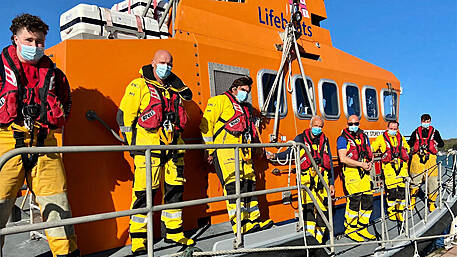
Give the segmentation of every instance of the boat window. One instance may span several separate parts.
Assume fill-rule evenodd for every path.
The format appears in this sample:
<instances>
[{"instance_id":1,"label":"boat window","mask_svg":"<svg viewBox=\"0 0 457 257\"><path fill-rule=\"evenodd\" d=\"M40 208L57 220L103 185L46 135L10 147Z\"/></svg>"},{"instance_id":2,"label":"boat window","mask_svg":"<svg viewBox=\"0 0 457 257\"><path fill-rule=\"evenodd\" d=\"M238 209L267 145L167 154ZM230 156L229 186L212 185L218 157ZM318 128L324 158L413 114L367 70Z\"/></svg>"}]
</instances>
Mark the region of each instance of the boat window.
<instances>
[{"instance_id":1,"label":"boat window","mask_svg":"<svg viewBox=\"0 0 457 257\"><path fill-rule=\"evenodd\" d=\"M276 71L263 69L258 72L257 79L258 89L259 105L262 110L264 104L266 101L273 85L274 81L276 77ZM270 118L274 117L276 109L277 103L277 94L278 86L274 91L270 100L267 108L267 112L266 116ZM284 79L282 84L283 91L280 98L280 107L279 112L281 119L287 115L287 107L285 99L286 94L284 83Z\"/></svg>"},{"instance_id":2,"label":"boat window","mask_svg":"<svg viewBox=\"0 0 457 257\"><path fill-rule=\"evenodd\" d=\"M397 108L397 95L395 91L389 90L385 90L385 88L382 92L383 110L383 115L385 120L396 120L397 116L396 112Z\"/></svg>"},{"instance_id":3,"label":"boat window","mask_svg":"<svg viewBox=\"0 0 457 257\"><path fill-rule=\"evenodd\" d=\"M345 101L344 106L344 110L347 117L354 115L358 116L359 118L361 117L360 98L359 90L357 86L357 85L350 83L345 83L343 86L343 98Z\"/></svg>"},{"instance_id":4,"label":"boat window","mask_svg":"<svg viewBox=\"0 0 457 257\"><path fill-rule=\"evenodd\" d=\"M296 75L292 78L292 82L294 86L294 90L292 92L292 102L295 114L299 118L303 119L312 117L312 113L311 106L308 99L307 94L306 88L303 80L300 75ZM307 77L306 81L313 94L310 99L314 99L314 87L313 83L311 79ZM314 108L315 110L315 105Z\"/></svg>"},{"instance_id":5,"label":"boat window","mask_svg":"<svg viewBox=\"0 0 457 257\"><path fill-rule=\"evenodd\" d=\"M210 85L210 90L211 96L214 96L222 94L229 89L229 88L236 79L249 74L249 70L245 68L237 67L223 64L213 63L209 62L208 65ZM251 94L249 94L248 102L252 102Z\"/></svg>"},{"instance_id":6,"label":"boat window","mask_svg":"<svg viewBox=\"0 0 457 257\"><path fill-rule=\"evenodd\" d=\"M321 80L319 89L320 99L320 106L321 112L325 118L330 119L335 119L339 118L340 114L339 108L338 89L336 83L332 81L328 80Z\"/></svg>"},{"instance_id":7,"label":"boat window","mask_svg":"<svg viewBox=\"0 0 457 257\"><path fill-rule=\"evenodd\" d=\"M363 95L362 93L364 104L364 113L365 117L369 120L377 120L378 118L378 109L377 96L377 92L375 88L370 86L365 86L363 89Z\"/></svg>"}]
</instances>

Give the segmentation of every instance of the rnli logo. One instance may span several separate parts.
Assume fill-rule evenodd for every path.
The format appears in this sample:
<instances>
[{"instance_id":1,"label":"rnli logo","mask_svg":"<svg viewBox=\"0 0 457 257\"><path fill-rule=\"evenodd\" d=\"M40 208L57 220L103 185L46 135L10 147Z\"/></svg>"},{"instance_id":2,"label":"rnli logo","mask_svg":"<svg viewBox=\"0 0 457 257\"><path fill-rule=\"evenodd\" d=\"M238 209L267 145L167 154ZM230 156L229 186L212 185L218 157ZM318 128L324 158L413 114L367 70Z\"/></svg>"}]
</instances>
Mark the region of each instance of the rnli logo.
<instances>
[{"instance_id":1,"label":"rnli logo","mask_svg":"<svg viewBox=\"0 0 457 257\"><path fill-rule=\"evenodd\" d=\"M159 94L155 88L151 87L150 88L150 95L153 99L154 98L158 100L161 100Z\"/></svg>"},{"instance_id":2,"label":"rnli logo","mask_svg":"<svg viewBox=\"0 0 457 257\"><path fill-rule=\"evenodd\" d=\"M4 97L3 96L0 100L0 108L1 108L5 105L6 101Z\"/></svg>"},{"instance_id":3,"label":"rnli logo","mask_svg":"<svg viewBox=\"0 0 457 257\"><path fill-rule=\"evenodd\" d=\"M154 110L152 110L148 112L141 117L141 120L144 122L156 114Z\"/></svg>"},{"instance_id":4,"label":"rnli logo","mask_svg":"<svg viewBox=\"0 0 457 257\"><path fill-rule=\"evenodd\" d=\"M5 77L6 81L16 87L17 87L17 82L16 77L14 73L10 68L5 65L4 64L5 73Z\"/></svg>"},{"instance_id":5,"label":"rnli logo","mask_svg":"<svg viewBox=\"0 0 457 257\"><path fill-rule=\"evenodd\" d=\"M236 119L230 122L229 121L229 126L232 127L236 126L240 121L240 117L237 117Z\"/></svg>"}]
</instances>

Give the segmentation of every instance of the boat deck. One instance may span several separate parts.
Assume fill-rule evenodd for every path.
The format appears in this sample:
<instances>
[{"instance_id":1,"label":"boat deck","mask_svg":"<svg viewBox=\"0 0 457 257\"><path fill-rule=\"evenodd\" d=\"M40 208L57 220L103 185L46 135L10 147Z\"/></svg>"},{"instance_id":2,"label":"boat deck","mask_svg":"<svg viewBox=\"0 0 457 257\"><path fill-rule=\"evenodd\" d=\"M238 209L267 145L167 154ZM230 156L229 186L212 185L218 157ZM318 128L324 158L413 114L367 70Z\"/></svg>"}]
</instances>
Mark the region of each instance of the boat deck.
<instances>
[{"instance_id":1,"label":"boat deck","mask_svg":"<svg viewBox=\"0 0 457 257\"><path fill-rule=\"evenodd\" d=\"M396 251L400 249L402 256L414 256L414 244L410 241L387 243L382 248L381 243L373 241L369 244L356 244L348 238L341 234L344 214L344 208L338 207L334 210L335 238L335 244L351 244L349 245L336 247L336 256L394 256L400 253ZM427 235L440 235L452 221L452 217L445 203L457 214L457 197L450 197L450 190L444 190L441 207L437 199L437 209L427 217L427 223L424 222L424 199L419 197L415 208L412 212L413 218L408 224L410 235L422 236ZM263 248L279 246L283 247L290 246L304 246L303 231L297 231L297 220L277 224L271 229L250 234L244 236L244 248ZM226 223L205 226L195 231L189 231L189 235L196 241L196 246L204 251L218 251L233 250L233 243L234 237L230 224ZM3 251L4 257L15 257L32 256L41 257L52 256L47 243L45 239L31 240L28 233L6 236ZM375 198L371 224L368 229L371 233L377 235L381 241L382 223L380 212L380 196ZM388 239L405 239L405 224L392 221L385 219L388 232ZM168 256L184 250L183 248L167 244L161 240L154 243L155 256ZM276 251L244 254L243 256L306 256L306 250ZM103 252L87 255L89 257L100 257L104 256L121 257L130 256L130 246L108 250ZM329 249L314 249L310 252L310 256L328 256ZM8 224L8 226L28 224L28 212L22 212L22 221ZM418 241L418 250L422 252L433 239ZM307 245L318 244L313 237L307 235ZM443 174L444 182L451 174ZM18 199L16 204L20 204L21 199Z\"/></svg>"}]
</instances>

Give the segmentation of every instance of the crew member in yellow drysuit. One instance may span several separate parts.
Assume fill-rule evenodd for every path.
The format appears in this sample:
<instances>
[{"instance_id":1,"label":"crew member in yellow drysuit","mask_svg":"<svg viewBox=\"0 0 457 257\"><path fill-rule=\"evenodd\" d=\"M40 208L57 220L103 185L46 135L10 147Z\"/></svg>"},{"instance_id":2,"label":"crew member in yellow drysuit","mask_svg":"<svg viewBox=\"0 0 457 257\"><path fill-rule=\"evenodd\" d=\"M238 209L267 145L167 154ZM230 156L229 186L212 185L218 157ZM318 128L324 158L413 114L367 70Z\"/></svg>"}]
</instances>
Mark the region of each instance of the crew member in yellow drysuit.
<instances>
[{"instance_id":1,"label":"crew member in yellow drysuit","mask_svg":"<svg viewBox=\"0 0 457 257\"><path fill-rule=\"evenodd\" d=\"M223 94L213 97L209 99L200 125L201 133L206 144L233 144L250 143L256 136L251 110L252 106L247 101L249 92L251 91L252 79L249 77L242 77L235 80L229 89ZM224 195L228 195L235 194L235 155L233 149L212 149L208 151L209 156L208 159L209 164L214 162L217 174L224 189ZM256 196L242 199L241 206L241 233L249 233L268 228L273 225L273 221L269 219L263 222L260 221L260 215L257 198ZM241 193L254 191L256 187L255 172L254 172L250 149L239 149L240 163L239 161L240 173ZM227 209L233 230L236 234L236 199L227 200Z\"/></svg>"},{"instance_id":2,"label":"crew member in yellow drysuit","mask_svg":"<svg viewBox=\"0 0 457 257\"><path fill-rule=\"evenodd\" d=\"M319 116L312 116L310 123L310 128L305 130L300 134L295 137L294 141L300 143L305 144L308 148L320 170L319 170L330 189L330 196L334 197L334 180L332 159L328 139L322 131L324 124L324 119ZM301 149L300 156L301 162L301 183L307 186L311 191L318 204L318 209L319 207L328 219L328 194L306 154L304 149ZM305 222L305 229L320 243L322 243L324 234L326 230L326 226L322 217L318 212L313 203L312 199L306 191L302 190L302 199L303 211ZM278 160L286 160L291 151L291 147L285 151L275 154L267 153L267 158L270 160L280 159Z\"/></svg>"},{"instance_id":3,"label":"crew member in yellow drysuit","mask_svg":"<svg viewBox=\"0 0 457 257\"><path fill-rule=\"evenodd\" d=\"M438 169L436 160L437 148L445 146L438 130L430 126L431 122L431 117L428 113L421 116L421 126L414 130L409 139L408 143L411 148L410 176L412 177L411 192L411 203L410 208L413 209L416 202L416 197L420 186L427 175L428 207L430 212L434 211L436 207L435 203L438 193L438 182L437 178L438 174Z\"/></svg>"},{"instance_id":4,"label":"crew member in yellow drysuit","mask_svg":"<svg viewBox=\"0 0 457 257\"><path fill-rule=\"evenodd\" d=\"M370 233L367 229L373 208L373 192L371 186L371 181L370 171L372 167L372 163L373 157L368 138L359 127L359 118L355 114L348 117L347 127L343 131L337 142L338 156L343 170L345 189L349 194L348 201L346 205L345 220L345 234L351 239L357 242L362 242L364 237L369 240L375 239L375 236Z\"/></svg>"},{"instance_id":5,"label":"crew member in yellow drysuit","mask_svg":"<svg viewBox=\"0 0 457 257\"><path fill-rule=\"evenodd\" d=\"M44 55L45 38L49 27L39 17L28 14L23 14L13 19L10 29L13 33L12 40L13 44L2 51L0 62L1 87L0 98L0 155L16 148L34 146L57 146L57 140L54 133L63 126L67 119L71 108L70 88L64 73L55 66L48 56ZM17 156L9 160L2 168L0 172L0 228L4 228L16 198L18 192L26 180L29 187L35 195L44 221L52 222L71 217L71 212L66 193L67 188L64 168L60 154L51 153L49 154L37 154ZM45 231L53 256L71 257L80 256L73 227L68 226L46 229Z\"/></svg>"},{"instance_id":6,"label":"crew member in yellow drysuit","mask_svg":"<svg viewBox=\"0 0 457 257\"><path fill-rule=\"evenodd\" d=\"M388 218L393 221L403 221L403 212L405 208L406 199L405 198L405 187L404 178L409 176L408 171L408 162L409 158L408 156L409 146L405 138L400 133L398 128L399 124L397 121L389 121L387 129L384 133L378 136L372 145L372 151L375 152L380 151L382 154L382 170L386 187L388 211Z\"/></svg>"},{"instance_id":7,"label":"crew member in yellow drysuit","mask_svg":"<svg viewBox=\"0 0 457 257\"><path fill-rule=\"evenodd\" d=\"M168 51L160 50L155 53L151 64L143 66L140 71L141 77L133 80L127 87L118 111L117 120L121 130L129 145L153 145L184 144L181 135L187 120L187 115L182 104L182 100L190 101L192 97L192 93L176 75L171 72L173 61L172 56ZM151 155L153 196L163 182L163 203L175 203L183 200L184 182L184 150L178 151L152 151ZM194 244L193 240L185 237L182 228L182 209L162 210L161 219L166 228L166 242L175 243L186 246ZM146 172L145 157L143 152L134 152L134 158L135 170L131 209L146 207ZM132 241L132 252L135 255L146 253L147 224L146 215L138 214L132 216L130 222L130 234Z\"/></svg>"}]
</instances>

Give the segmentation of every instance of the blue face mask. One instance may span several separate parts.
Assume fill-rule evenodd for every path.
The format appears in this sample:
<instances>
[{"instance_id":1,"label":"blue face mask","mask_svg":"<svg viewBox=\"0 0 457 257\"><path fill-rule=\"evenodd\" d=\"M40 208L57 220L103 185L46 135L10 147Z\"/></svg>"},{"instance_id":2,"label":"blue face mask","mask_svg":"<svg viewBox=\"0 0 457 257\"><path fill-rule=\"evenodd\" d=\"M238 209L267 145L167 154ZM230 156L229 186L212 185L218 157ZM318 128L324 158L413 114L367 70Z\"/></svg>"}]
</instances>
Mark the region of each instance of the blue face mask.
<instances>
[{"instance_id":1,"label":"blue face mask","mask_svg":"<svg viewBox=\"0 0 457 257\"><path fill-rule=\"evenodd\" d=\"M238 90L238 92L236 96L236 97L239 102L243 102L247 100L248 96L248 93L246 91L242 90Z\"/></svg>"},{"instance_id":2,"label":"blue face mask","mask_svg":"<svg viewBox=\"0 0 457 257\"><path fill-rule=\"evenodd\" d=\"M157 75L158 75L160 79L165 79L171 74L172 66L170 66L166 64L157 64L156 67L155 71Z\"/></svg>"},{"instance_id":3,"label":"blue face mask","mask_svg":"<svg viewBox=\"0 0 457 257\"><path fill-rule=\"evenodd\" d=\"M349 131L354 132L354 133L358 131L359 127L360 126L353 125L348 127Z\"/></svg>"},{"instance_id":4,"label":"blue face mask","mask_svg":"<svg viewBox=\"0 0 457 257\"><path fill-rule=\"evenodd\" d=\"M421 126L426 129L429 128L430 124L431 123L421 123Z\"/></svg>"},{"instance_id":5,"label":"blue face mask","mask_svg":"<svg viewBox=\"0 0 457 257\"><path fill-rule=\"evenodd\" d=\"M316 136L322 133L322 128L318 127L313 127L312 126L311 131L314 136Z\"/></svg>"},{"instance_id":6,"label":"blue face mask","mask_svg":"<svg viewBox=\"0 0 457 257\"><path fill-rule=\"evenodd\" d=\"M388 134L391 136L396 136L397 132L396 130L388 130Z\"/></svg>"},{"instance_id":7,"label":"blue face mask","mask_svg":"<svg viewBox=\"0 0 457 257\"><path fill-rule=\"evenodd\" d=\"M28 62L38 62L44 55L44 49L43 47L39 47L24 45L21 44L21 49L20 53L23 59L27 61Z\"/></svg>"}]
</instances>

